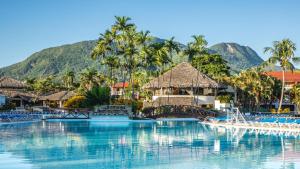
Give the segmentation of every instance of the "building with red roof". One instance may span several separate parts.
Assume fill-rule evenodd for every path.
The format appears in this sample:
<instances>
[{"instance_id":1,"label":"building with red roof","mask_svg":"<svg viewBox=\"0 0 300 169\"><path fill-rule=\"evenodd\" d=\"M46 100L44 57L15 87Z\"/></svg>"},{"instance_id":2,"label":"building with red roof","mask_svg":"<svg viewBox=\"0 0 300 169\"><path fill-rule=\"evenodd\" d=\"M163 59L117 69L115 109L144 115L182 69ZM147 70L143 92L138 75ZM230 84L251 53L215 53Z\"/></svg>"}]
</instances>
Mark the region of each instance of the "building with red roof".
<instances>
[{"instance_id":1,"label":"building with red roof","mask_svg":"<svg viewBox=\"0 0 300 169\"><path fill-rule=\"evenodd\" d=\"M296 84L300 84L300 72L294 71L295 72L288 71L290 72L285 72L285 79L286 89L290 89ZM281 71L275 71L271 72L266 72L266 74L277 79L282 81L283 78L282 73Z\"/></svg>"},{"instance_id":2,"label":"building with red roof","mask_svg":"<svg viewBox=\"0 0 300 169\"><path fill-rule=\"evenodd\" d=\"M115 96L120 96L124 94L126 92L123 90L129 87L129 83L127 82L117 82L119 83L115 83L112 87L112 91L111 94Z\"/></svg>"},{"instance_id":3,"label":"building with red roof","mask_svg":"<svg viewBox=\"0 0 300 169\"><path fill-rule=\"evenodd\" d=\"M119 83L115 83L113 86L113 88L124 88L122 87L128 88L129 84L128 82L117 82Z\"/></svg>"}]
</instances>

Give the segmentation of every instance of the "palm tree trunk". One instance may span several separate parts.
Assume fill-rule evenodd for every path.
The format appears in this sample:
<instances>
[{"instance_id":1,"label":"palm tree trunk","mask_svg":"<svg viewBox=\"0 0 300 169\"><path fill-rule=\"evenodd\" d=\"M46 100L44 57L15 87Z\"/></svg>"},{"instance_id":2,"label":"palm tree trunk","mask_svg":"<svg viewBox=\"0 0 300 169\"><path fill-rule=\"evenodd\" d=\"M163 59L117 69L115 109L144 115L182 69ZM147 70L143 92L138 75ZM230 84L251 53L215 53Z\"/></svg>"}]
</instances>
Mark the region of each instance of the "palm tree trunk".
<instances>
[{"instance_id":1,"label":"palm tree trunk","mask_svg":"<svg viewBox=\"0 0 300 169\"><path fill-rule=\"evenodd\" d=\"M132 100L136 99L135 98L135 94L134 85L134 76L131 72L131 76L130 74L131 78L132 83L131 81L132 85Z\"/></svg>"},{"instance_id":2,"label":"palm tree trunk","mask_svg":"<svg viewBox=\"0 0 300 169\"><path fill-rule=\"evenodd\" d=\"M122 95L123 101L125 98L125 84L126 78L125 77L125 73L126 72L122 71L123 80L122 89Z\"/></svg>"},{"instance_id":3,"label":"palm tree trunk","mask_svg":"<svg viewBox=\"0 0 300 169\"><path fill-rule=\"evenodd\" d=\"M111 92L110 93L110 97L109 104L111 104L112 100L112 96L113 82L112 78L113 74L113 68L111 65L110 70L110 88Z\"/></svg>"},{"instance_id":4,"label":"palm tree trunk","mask_svg":"<svg viewBox=\"0 0 300 169\"><path fill-rule=\"evenodd\" d=\"M255 111L256 113L259 109L260 107L260 101L259 96L260 98L259 94L255 96L255 103L256 101Z\"/></svg>"},{"instance_id":5,"label":"palm tree trunk","mask_svg":"<svg viewBox=\"0 0 300 169\"><path fill-rule=\"evenodd\" d=\"M172 91L171 86L170 88L172 77L172 66L170 72L169 85L168 98L168 105L169 103L169 96Z\"/></svg>"},{"instance_id":6,"label":"palm tree trunk","mask_svg":"<svg viewBox=\"0 0 300 169\"><path fill-rule=\"evenodd\" d=\"M279 105L277 112L278 114L281 110L283 99L284 94L285 80L285 71L283 68L282 73L282 87L280 100Z\"/></svg>"}]
</instances>

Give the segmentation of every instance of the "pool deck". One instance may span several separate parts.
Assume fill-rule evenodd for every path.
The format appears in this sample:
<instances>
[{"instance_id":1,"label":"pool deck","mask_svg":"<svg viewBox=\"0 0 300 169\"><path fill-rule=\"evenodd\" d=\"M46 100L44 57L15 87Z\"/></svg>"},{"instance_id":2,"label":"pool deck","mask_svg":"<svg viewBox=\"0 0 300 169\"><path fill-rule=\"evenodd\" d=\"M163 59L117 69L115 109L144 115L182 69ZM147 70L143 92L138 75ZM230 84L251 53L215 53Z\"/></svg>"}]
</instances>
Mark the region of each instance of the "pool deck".
<instances>
[{"instance_id":1,"label":"pool deck","mask_svg":"<svg viewBox=\"0 0 300 169\"><path fill-rule=\"evenodd\" d=\"M269 124L264 124L264 126L256 126L260 124L257 123L257 125L252 125L249 123L224 123L218 122L220 123L208 122L199 122L202 124L209 125L215 127L235 128L240 129L261 130L270 131L287 132L295 132L300 133L300 125L297 127L292 126L288 127L289 126L284 126L280 127L279 125L277 126L271 125L273 124L267 125Z\"/></svg>"}]
</instances>

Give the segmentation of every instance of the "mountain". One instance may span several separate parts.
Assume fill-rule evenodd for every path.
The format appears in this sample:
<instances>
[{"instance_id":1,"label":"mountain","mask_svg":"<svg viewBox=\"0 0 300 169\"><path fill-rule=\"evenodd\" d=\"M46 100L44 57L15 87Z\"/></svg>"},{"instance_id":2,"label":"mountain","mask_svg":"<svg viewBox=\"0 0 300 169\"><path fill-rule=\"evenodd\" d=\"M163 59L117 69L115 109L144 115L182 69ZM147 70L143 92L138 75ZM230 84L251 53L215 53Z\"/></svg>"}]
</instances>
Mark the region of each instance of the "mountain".
<instances>
[{"instance_id":1,"label":"mountain","mask_svg":"<svg viewBox=\"0 0 300 169\"><path fill-rule=\"evenodd\" d=\"M91 67L95 68L101 71L105 71L105 67L90 58L90 54L92 50L96 44L96 40L92 40L90 41L84 41L72 44L64 45L56 47L48 48L35 53L30 56L25 60L21 62L0 69L0 76L10 76L19 79L23 79L29 77L44 77L50 75L56 75L57 78L61 78L64 73L68 71L73 71L77 74L81 71L86 68ZM247 68L260 64L263 60L258 56L256 52L249 47L242 46L234 43L222 43L211 46L209 49L212 53L217 53L222 55L224 59L228 61L230 67L236 72L241 70ZM186 59L178 56L174 56L175 62L180 62ZM165 40L157 38L153 40L160 42ZM180 44L183 49L184 45Z\"/></svg>"},{"instance_id":2,"label":"mountain","mask_svg":"<svg viewBox=\"0 0 300 169\"><path fill-rule=\"evenodd\" d=\"M222 55L223 59L225 59L228 63L228 64L234 72L238 72L241 70L249 68L255 66L260 65L263 61L264 60L260 57L258 55L254 50L247 46L242 46L236 43L221 43L214 45L209 48L211 53L216 53Z\"/></svg>"},{"instance_id":3,"label":"mountain","mask_svg":"<svg viewBox=\"0 0 300 169\"><path fill-rule=\"evenodd\" d=\"M90 58L90 54L92 50L96 44L95 40L92 41L84 41L72 44L64 45L56 47L48 48L40 51L33 54L23 61L4 68L0 69L0 75L11 76L17 78L22 79L26 77L40 77L50 75L56 75L59 77L64 73L69 70L71 70L75 72L79 72L83 69L89 67L94 67L98 64Z\"/></svg>"}]
</instances>

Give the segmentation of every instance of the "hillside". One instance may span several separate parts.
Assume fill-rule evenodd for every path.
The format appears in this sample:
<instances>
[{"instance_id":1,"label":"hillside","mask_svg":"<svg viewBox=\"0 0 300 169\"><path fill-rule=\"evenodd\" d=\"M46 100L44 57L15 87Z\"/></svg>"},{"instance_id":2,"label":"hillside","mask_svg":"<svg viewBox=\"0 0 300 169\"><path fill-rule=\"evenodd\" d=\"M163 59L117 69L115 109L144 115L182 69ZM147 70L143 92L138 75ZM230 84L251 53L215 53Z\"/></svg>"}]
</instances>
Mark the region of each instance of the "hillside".
<instances>
[{"instance_id":1,"label":"hillside","mask_svg":"<svg viewBox=\"0 0 300 169\"><path fill-rule=\"evenodd\" d=\"M95 39L91 41L84 41L72 44L64 45L56 47L48 48L35 53L30 56L25 60L21 62L0 69L0 76L10 76L19 79L23 79L27 77L42 77L50 75L56 75L57 78L60 78L66 71L70 70L78 73L84 69L90 67L96 68L101 71L106 70L99 63L95 61L90 58L90 54L96 43ZM227 60L230 66L235 72L247 68L260 64L263 60L250 48L233 43L222 43L214 45L210 48L210 52L221 54L225 60ZM178 56L174 56L174 59L177 63L185 59ZM156 38L155 41L162 41L164 40ZM184 48L184 45L181 44L181 47Z\"/></svg>"},{"instance_id":2,"label":"hillside","mask_svg":"<svg viewBox=\"0 0 300 169\"><path fill-rule=\"evenodd\" d=\"M50 75L55 75L60 76L68 70L71 70L77 72L81 71L84 68L97 65L89 56L91 51L94 47L96 45L96 41L84 41L78 43L45 49L39 52L33 54L25 60L7 67L0 69L0 74L7 76L11 76L17 78L22 79L26 77L38 77Z\"/></svg>"},{"instance_id":3,"label":"hillside","mask_svg":"<svg viewBox=\"0 0 300 169\"><path fill-rule=\"evenodd\" d=\"M223 60L224 58L228 63L232 70L233 71L237 72L241 70L249 68L255 66L260 65L263 61L254 50L247 46L242 46L236 43L220 43L210 47L211 52L213 53L217 53L223 56Z\"/></svg>"}]
</instances>

